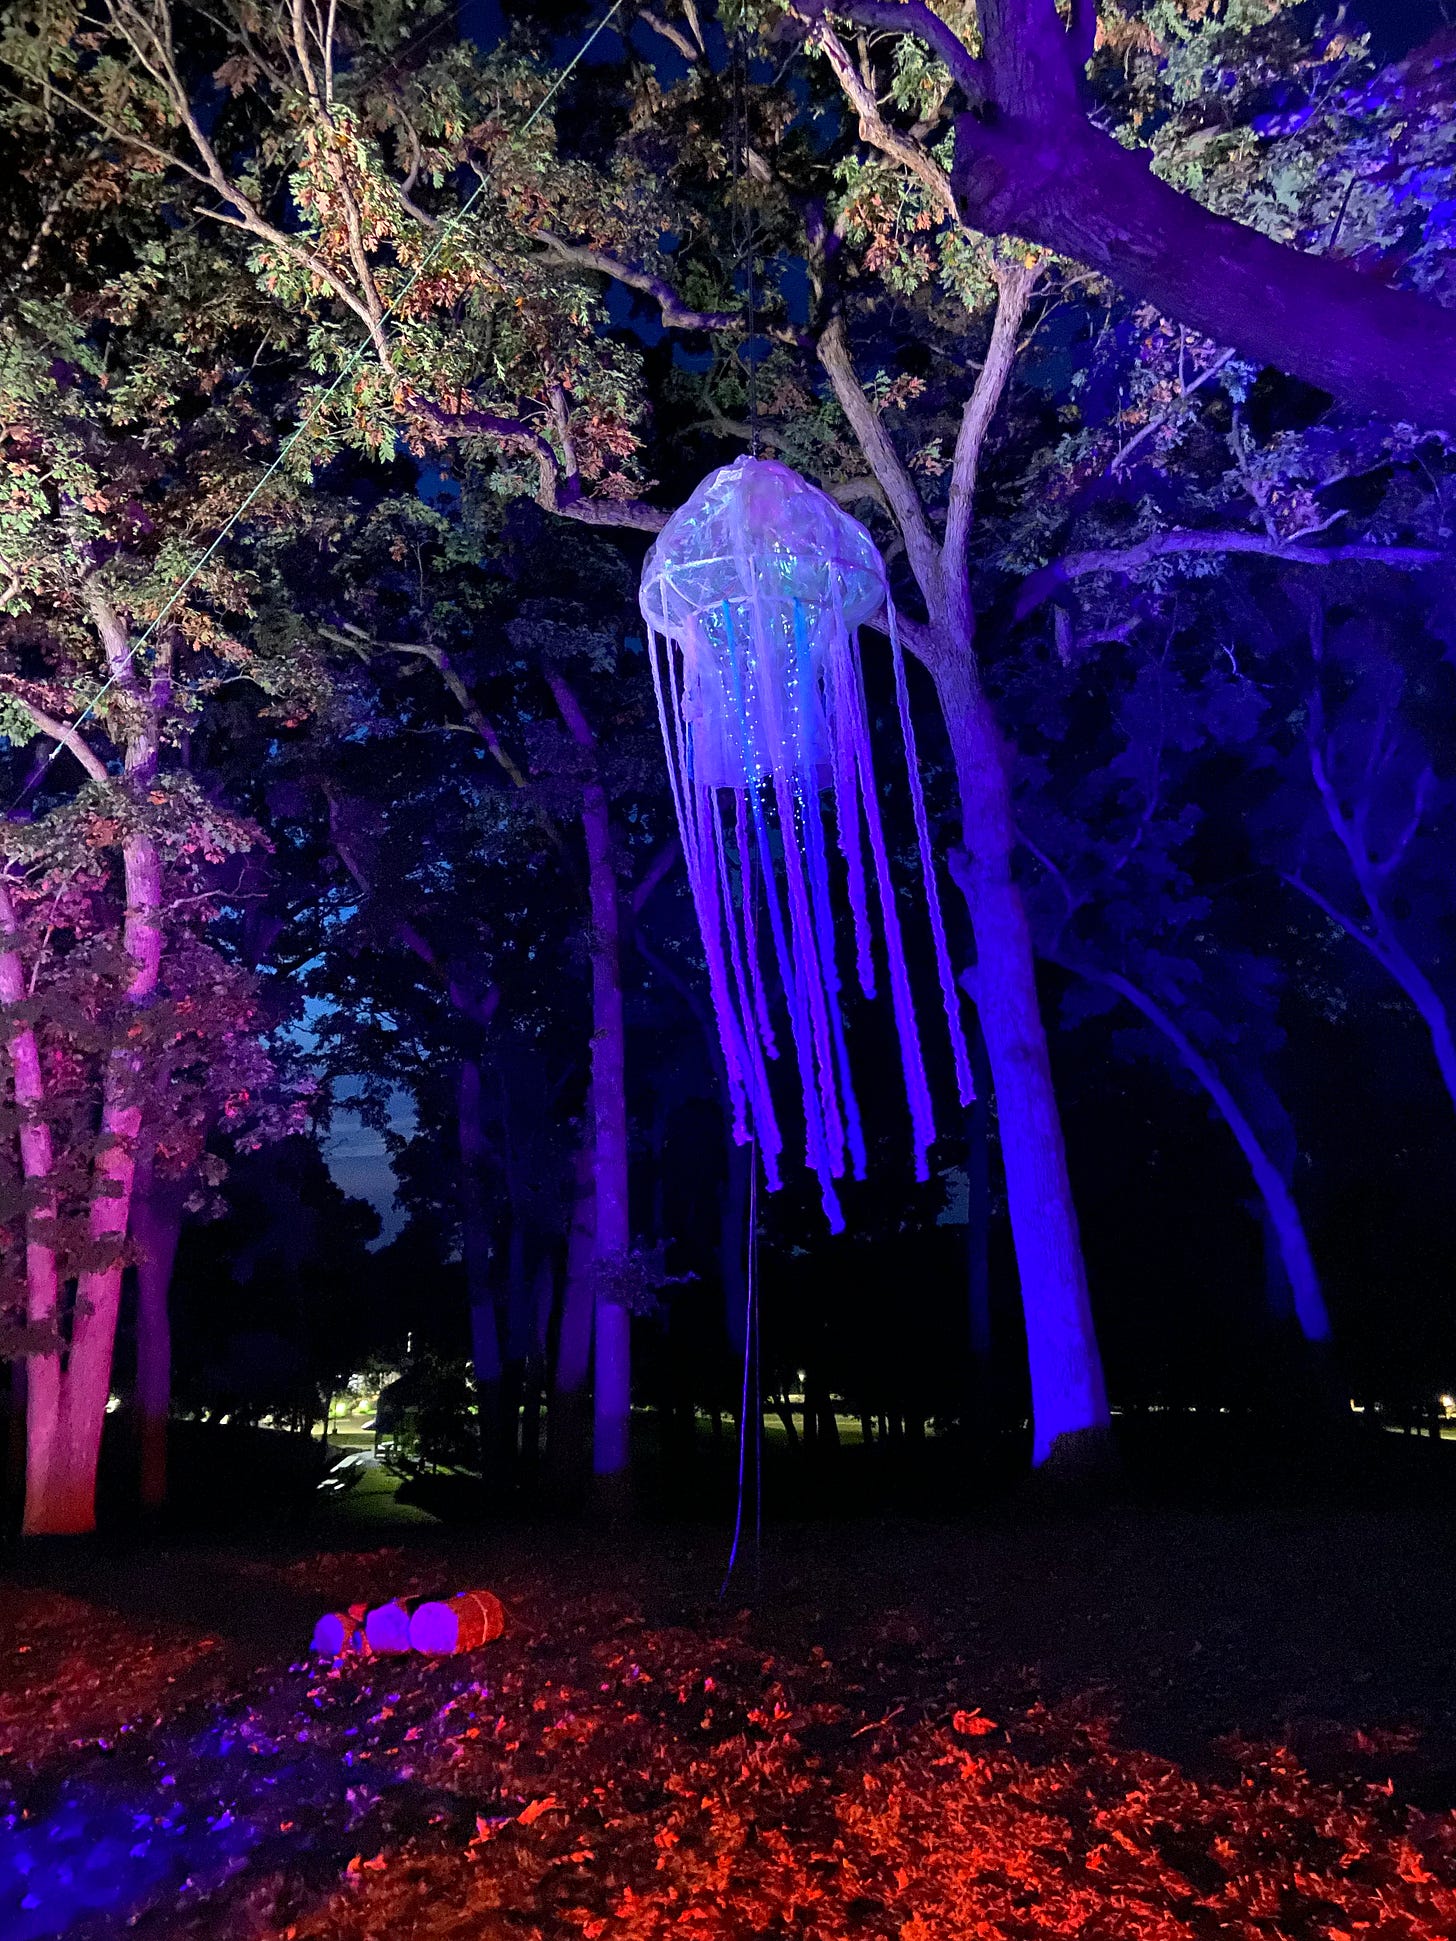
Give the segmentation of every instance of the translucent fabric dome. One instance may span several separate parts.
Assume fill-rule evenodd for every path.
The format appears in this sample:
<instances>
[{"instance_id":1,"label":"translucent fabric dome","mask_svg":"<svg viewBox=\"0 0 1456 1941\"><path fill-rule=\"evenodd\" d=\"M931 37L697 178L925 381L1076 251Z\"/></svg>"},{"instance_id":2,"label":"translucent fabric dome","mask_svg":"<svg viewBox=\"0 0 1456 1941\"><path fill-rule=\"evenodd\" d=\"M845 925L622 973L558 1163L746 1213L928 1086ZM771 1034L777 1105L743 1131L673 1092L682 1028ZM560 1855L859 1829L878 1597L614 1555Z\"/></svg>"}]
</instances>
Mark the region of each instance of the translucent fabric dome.
<instances>
[{"instance_id":1,"label":"translucent fabric dome","mask_svg":"<svg viewBox=\"0 0 1456 1941\"><path fill-rule=\"evenodd\" d=\"M874 619L887 598L884 569L871 535L833 500L782 463L745 456L713 473L669 520L649 552L643 571L642 604L663 632L674 634L727 603L735 615L745 617L755 603L768 610L782 610L795 601L819 610L838 605L849 628Z\"/></svg>"},{"instance_id":2,"label":"translucent fabric dome","mask_svg":"<svg viewBox=\"0 0 1456 1941\"><path fill-rule=\"evenodd\" d=\"M883 566L869 533L832 500L781 463L745 457L711 475L661 532L645 562L640 603L648 623L665 636L694 643L684 707L696 780L737 787L784 759L820 774L828 749L820 693L826 663L851 631L881 612L887 600ZM800 688L808 704L804 711L774 705L775 696L789 703Z\"/></svg>"}]
</instances>

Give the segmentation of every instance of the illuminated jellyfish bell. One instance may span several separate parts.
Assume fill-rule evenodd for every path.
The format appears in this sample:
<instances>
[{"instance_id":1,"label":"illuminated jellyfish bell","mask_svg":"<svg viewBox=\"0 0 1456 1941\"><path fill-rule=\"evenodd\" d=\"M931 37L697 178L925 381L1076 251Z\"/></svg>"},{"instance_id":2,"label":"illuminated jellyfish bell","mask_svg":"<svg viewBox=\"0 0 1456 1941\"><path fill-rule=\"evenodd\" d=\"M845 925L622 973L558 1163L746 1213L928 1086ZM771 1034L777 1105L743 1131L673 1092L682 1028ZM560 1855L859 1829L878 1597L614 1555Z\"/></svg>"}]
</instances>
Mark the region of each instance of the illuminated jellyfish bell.
<instances>
[{"instance_id":1,"label":"illuminated jellyfish bell","mask_svg":"<svg viewBox=\"0 0 1456 1941\"><path fill-rule=\"evenodd\" d=\"M841 883L851 911L857 981L867 997L876 993L871 881L900 1043L917 1172L924 1179L935 1128L876 793L857 628L881 615L889 632L929 921L962 1102L972 1097L970 1070L939 904L900 650L883 562L868 532L830 498L781 463L744 457L712 474L668 522L649 552L640 586L667 762L727 1072L735 1138L758 1142L769 1187L779 1186L782 1141L767 1070L780 1051L773 1018L787 1015L803 1107L806 1161L819 1178L827 1218L836 1231L844 1225L834 1184L847 1168L863 1177L865 1145L845 1041L835 924L835 886Z\"/></svg>"}]
</instances>

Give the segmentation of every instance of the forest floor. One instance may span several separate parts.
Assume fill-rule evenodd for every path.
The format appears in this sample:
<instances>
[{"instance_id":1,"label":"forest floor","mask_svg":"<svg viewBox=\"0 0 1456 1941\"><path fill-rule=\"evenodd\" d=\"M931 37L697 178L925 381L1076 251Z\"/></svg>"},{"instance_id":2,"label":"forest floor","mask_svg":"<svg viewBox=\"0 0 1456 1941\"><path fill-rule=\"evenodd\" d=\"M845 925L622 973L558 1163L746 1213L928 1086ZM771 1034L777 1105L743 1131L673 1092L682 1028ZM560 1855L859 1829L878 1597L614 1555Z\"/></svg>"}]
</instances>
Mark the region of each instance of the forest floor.
<instances>
[{"instance_id":1,"label":"forest floor","mask_svg":"<svg viewBox=\"0 0 1456 1941\"><path fill-rule=\"evenodd\" d=\"M751 1559L720 1603L723 1533L679 1525L595 1538L578 1529L390 1532L390 1546L307 1555L307 1539L97 1549L0 1561L0 1941L132 1934L164 1941L384 1941L517 1935L554 1941L789 1936L1006 1941L1053 1935L1096 1941L1289 1941L1456 1936L1456 1534L1442 1510L1324 1502L1215 1511L1143 1504L1065 1519L1013 1504L954 1521L864 1520L769 1530L756 1587ZM470 1657L311 1663L304 1650L319 1611L354 1601L472 1585L496 1589L509 1611L506 1636Z\"/></svg>"}]
</instances>

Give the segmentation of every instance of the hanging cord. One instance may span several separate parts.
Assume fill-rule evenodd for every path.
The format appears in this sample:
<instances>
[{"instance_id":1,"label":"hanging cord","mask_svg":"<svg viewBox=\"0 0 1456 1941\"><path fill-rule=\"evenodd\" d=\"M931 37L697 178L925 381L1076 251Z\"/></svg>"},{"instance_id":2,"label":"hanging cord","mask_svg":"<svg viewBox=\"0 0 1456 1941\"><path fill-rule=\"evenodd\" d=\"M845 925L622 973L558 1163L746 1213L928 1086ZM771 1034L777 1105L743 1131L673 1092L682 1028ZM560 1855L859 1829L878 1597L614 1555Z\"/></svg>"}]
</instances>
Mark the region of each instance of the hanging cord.
<instances>
[{"instance_id":1,"label":"hanging cord","mask_svg":"<svg viewBox=\"0 0 1456 1941\"><path fill-rule=\"evenodd\" d=\"M145 647L272 478L283 468L294 448L317 421L322 410L359 367L371 347L368 339L360 344L324 392L318 394L305 417L284 442L275 457L212 540L180 578L152 621L125 654L70 727L73 735L92 717L110 690L115 687L136 655ZM380 324L387 323L423 277L460 224L467 218L488 187L489 174L483 174L463 206L440 226L432 244L380 317ZM615 0L517 131L518 138L528 132L626 2ZM40 781L66 744L59 741L44 763L34 771L6 812L10 818Z\"/></svg>"},{"instance_id":2,"label":"hanging cord","mask_svg":"<svg viewBox=\"0 0 1456 1941\"><path fill-rule=\"evenodd\" d=\"M750 1178L746 1245L745 1328L742 1389L740 1407L736 1513L730 1555L718 1595L723 1600L738 1563L747 1497L747 1472L750 1406L754 1423L754 1475L755 1509L754 1538L755 1590L761 1585L762 1493L762 1456L763 1450L757 1271L757 1192L758 1156L756 1139L750 1146Z\"/></svg>"},{"instance_id":3,"label":"hanging cord","mask_svg":"<svg viewBox=\"0 0 1456 1941\"><path fill-rule=\"evenodd\" d=\"M756 320L758 301L756 269L758 234L756 218L748 203L747 186L751 178L749 163L750 133L748 95L749 69L749 39L745 29L736 37L733 69L732 158L733 219L731 237L734 250L734 272L746 271L746 332L743 355L747 370L747 410L751 456L757 457L759 445L759 411L757 360L755 354Z\"/></svg>"}]
</instances>

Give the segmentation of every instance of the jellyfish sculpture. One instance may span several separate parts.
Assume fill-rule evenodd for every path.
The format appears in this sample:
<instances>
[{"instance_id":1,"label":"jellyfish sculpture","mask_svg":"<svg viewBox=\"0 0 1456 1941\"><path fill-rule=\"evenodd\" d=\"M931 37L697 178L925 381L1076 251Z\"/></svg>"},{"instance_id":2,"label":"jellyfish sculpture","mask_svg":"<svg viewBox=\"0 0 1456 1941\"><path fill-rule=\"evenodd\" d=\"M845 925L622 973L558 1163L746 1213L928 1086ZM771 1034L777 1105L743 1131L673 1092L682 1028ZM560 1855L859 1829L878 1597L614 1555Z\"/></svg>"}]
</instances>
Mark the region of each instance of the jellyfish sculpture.
<instances>
[{"instance_id":1,"label":"jellyfish sculpture","mask_svg":"<svg viewBox=\"0 0 1456 1941\"><path fill-rule=\"evenodd\" d=\"M878 979L869 882L878 908L884 964L898 1030L917 1176L925 1179L936 1132L876 790L857 629L882 615L889 634L924 894L961 1101L972 1097L971 1074L941 914L900 649L883 561L867 531L824 494L781 463L744 457L712 474L665 525L645 561L641 592L666 757L727 1073L735 1139L757 1143L769 1188L780 1185L783 1142L769 1076L786 1018L799 1080L808 1166L817 1174L830 1226L844 1227L835 1180L865 1174L865 1140L850 1070L842 1007L836 903L847 899L858 986L872 998Z\"/></svg>"}]
</instances>

